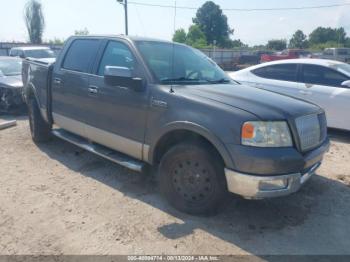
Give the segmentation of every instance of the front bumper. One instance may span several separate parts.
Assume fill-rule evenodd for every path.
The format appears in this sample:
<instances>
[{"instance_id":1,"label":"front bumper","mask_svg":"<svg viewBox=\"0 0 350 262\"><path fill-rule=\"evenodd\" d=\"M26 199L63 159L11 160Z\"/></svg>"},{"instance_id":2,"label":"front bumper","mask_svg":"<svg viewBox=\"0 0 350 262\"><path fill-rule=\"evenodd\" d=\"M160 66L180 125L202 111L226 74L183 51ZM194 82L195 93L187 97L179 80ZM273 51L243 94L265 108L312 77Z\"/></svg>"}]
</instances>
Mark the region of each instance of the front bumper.
<instances>
[{"instance_id":1,"label":"front bumper","mask_svg":"<svg viewBox=\"0 0 350 262\"><path fill-rule=\"evenodd\" d=\"M24 106L24 101L22 97L22 90L21 88L13 87L6 87L0 86L0 112L10 112L18 110L23 106Z\"/></svg>"},{"instance_id":2,"label":"front bumper","mask_svg":"<svg viewBox=\"0 0 350 262\"><path fill-rule=\"evenodd\" d=\"M237 194L249 199L259 199L283 196L291 194L299 190L315 173L320 166L324 155L329 150L330 144L328 137L319 147L303 155L297 152L296 149L264 149L243 147L243 150L237 149L236 153L236 169L227 167L225 173L228 190L233 193Z\"/></svg>"},{"instance_id":3,"label":"front bumper","mask_svg":"<svg viewBox=\"0 0 350 262\"><path fill-rule=\"evenodd\" d=\"M248 175L240 173L227 169L225 171L228 189L231 192L240 195L245 198L250 199L260 199L276 197L288 195L298 191L315 173L322 163L320 162L313 166L308 170L304 173L298 173L279 176L258 176Z\"/></svg>"}]
</instances>

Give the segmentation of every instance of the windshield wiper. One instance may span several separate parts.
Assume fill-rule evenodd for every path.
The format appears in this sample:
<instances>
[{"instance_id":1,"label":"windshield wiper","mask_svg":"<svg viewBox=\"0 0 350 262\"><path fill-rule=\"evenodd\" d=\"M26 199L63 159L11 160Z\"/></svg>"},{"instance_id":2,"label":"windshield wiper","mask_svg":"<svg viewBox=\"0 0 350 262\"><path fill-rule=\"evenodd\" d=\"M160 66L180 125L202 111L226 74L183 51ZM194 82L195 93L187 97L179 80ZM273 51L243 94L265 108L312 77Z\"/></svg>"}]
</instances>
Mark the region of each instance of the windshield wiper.
<instances>
[{"instance_id":1,"label":"windshield wiper","mask_svg":"<svg viewBox=\"0 0 350 262\"><path fill-rule=\"evenodd\" d=\"M182 77L178 77L180 78L166 78L159 80L163 83L174 82L201 82L205 81L203 82L208 82L207 80L203 79L197 79Z\"/></svg>"},{"instance_id":2,"label":"windshield wiper","mask_svg":"<svg viewBox=\"0 0 350 262\"><path fill-rule=\"evenodd\" d=\"M207 82L209 82L213 84L229 83L231 82L231 80L226 78L222 78L217 80L211 80Z\"/></svg>"}]
</instances>

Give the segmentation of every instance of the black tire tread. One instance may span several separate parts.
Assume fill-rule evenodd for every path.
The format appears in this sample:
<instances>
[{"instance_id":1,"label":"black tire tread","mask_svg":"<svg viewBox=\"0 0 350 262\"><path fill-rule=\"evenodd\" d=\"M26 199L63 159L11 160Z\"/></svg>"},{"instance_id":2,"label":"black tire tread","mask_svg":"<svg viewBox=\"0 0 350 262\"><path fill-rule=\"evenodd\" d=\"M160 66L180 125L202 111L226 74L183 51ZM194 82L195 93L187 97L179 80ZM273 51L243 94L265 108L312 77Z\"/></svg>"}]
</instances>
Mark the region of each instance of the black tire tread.
<instances>
[{"instance_id":1,"label":"black tire tread","mask_svg":"<svg viewBox=\"0 0 350 262\"><path fill-rule=\"evenodd\" d=\"M202 215L207 216L216 214L224 205L228 194L226 182L224 174L224 164L220 157L210 147L203 143L197 142L186 142L176 145L166 152L161 161L159 168L159 183L161 192L165 196L169 203L177 209L183 212L194 215ZM214 197L210 202L200 206L190 206L180 199L176 198L175 190L172 189L168 167L169 164L176 156L187 154L191 156L202 158L210 163L215 171L216 179L216 188Z\"/></svg>"},{"instance_id":2,"label":"black tire tread","mask_svg":"<svg viewBox=\"0 0 350 262\"><path fill-rule=\"evenodd\" d=\"M42 117L36 101L34 98L33 98L28 101L28 108L29 118L31 129L30 127L31 131L32 138L35 143L43 143L49 141L51 137L51 127Z\"/></svg>"}]
</instances>

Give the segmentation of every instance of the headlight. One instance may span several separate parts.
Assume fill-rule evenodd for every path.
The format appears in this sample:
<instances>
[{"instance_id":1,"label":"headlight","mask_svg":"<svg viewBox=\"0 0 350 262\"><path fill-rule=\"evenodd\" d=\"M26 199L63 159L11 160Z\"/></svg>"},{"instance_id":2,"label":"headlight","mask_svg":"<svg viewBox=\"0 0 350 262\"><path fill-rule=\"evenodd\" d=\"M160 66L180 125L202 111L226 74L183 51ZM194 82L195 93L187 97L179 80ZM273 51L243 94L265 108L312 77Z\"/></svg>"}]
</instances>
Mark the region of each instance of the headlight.
<instances>
[{"instance_id":1,"label":"headlight","mask_svg":"<svg viewBox=\"0 0 350 262\"><path fill-rule=\"evenodd\" d=\"M266 122L256 121L252 121L250 122L246 122L242 127L242 132L241 136L242 140L242 145L260 147L289 147L293 146L292 140L289 128L285 121Z\"/></svg>"}]
</instances>

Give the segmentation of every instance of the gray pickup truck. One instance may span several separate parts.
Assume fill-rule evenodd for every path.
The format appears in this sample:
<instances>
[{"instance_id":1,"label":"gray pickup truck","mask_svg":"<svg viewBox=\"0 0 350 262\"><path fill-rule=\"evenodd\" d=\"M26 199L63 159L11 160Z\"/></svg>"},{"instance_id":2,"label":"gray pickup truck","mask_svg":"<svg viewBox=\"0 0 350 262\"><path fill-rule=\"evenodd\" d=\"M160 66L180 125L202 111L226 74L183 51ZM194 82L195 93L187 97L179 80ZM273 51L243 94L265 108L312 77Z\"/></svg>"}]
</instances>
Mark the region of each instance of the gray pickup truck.
<instances>
[{"instance_id":1,"label":"gray pickup truck","mask_svg":"<svg viewBox=\"0 0 350 262\"><path fill-rule=\"evenodd\" d=\"M48 60L25 60L23 74L32 137L35 142L45 142L53 135L70 142L80 147L135 171L141 171L150 166L156 167L161 191L172 205L182 211L193 214L204 214L214 212L223 204L229 191L249 199L259 199L286 195L296 192L316 171L329 147L325 114L318 106L285 96L233 82L215 63L199 51L181 44L143 38L131 38L123 36L85 36L70 38L55 62Z\"/></svg>"}]
</instances>

